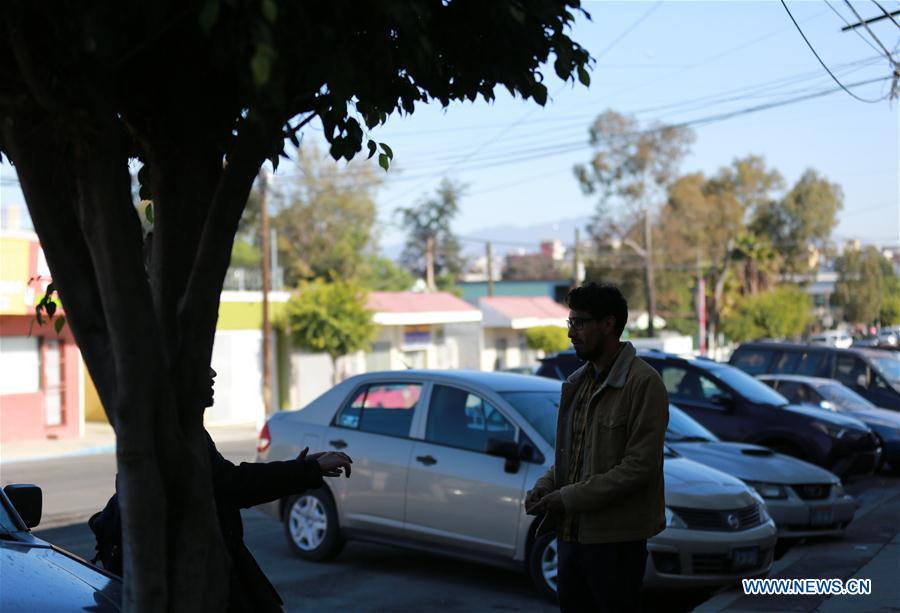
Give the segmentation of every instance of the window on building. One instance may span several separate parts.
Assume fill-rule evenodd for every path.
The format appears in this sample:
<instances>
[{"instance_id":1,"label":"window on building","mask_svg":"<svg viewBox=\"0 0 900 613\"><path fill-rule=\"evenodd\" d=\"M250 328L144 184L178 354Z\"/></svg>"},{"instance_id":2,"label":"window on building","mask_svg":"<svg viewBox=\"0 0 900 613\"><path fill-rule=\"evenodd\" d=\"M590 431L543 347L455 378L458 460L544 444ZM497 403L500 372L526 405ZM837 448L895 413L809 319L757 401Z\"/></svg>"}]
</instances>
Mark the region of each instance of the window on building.
<instances>
[{"instance_id":1,"label":"window on building","mask_svg":"<svg viewBox=\"0 0 900 613\"><path fill-rule=\"evenodd\" d=\"M0 338L0 394L12 394L35 393L41 391L40 362L40 354L39 341L37 337L18 336L5 336Z\"/></svg>"}]
</instances>

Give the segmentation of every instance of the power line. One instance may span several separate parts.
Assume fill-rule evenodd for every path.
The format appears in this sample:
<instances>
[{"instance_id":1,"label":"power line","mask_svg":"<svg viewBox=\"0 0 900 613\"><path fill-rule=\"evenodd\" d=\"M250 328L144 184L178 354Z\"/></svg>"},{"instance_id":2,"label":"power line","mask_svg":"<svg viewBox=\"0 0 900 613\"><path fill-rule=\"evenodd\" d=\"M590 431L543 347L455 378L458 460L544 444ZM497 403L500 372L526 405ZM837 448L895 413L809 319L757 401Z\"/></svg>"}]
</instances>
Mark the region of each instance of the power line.
<instances>
[{"instance_id":1,"label":"power line","mask_svg":"<svg viewBox=\"0 0 900 613\"><path fill-rule=\"evenodd\" d=\"M871 0L883 13L884 17L890 19L896 27L900 28L900 22L899 24L895 18L894 20L894 15L900 14L900 11L896 11L893 13L888 12L877 0Z\"/></svg>"},{"instance_id":2,"label":"power line","mask_svg":"<svg viewBox=\"0 0 900 613\"><path fill-rule=\"evenodd\" d=\"M832 72L824 62L814 48L797 22L784 0L779 0L788 14L791 20L811 51L822 66L832 78L843 90L854 98L865 103L876 103L881 101L885 98L870 100L859 97L844 86L840 81Z\"/></svg>"},{"instance_id":3,"label":"power line","mask_svg":"<svg viewBox=\"0 0 900 613\"><path fill-rule=\"evenodd\" d=\"M880 58L880 53L877 47L868 39L864 36L857 30L853 29L854 33L870 47L874 50L879 53ZM849 26L850 22L828 1L830 0L824 0L827 5L845 24Z\"/></svg>"}]
</instances>

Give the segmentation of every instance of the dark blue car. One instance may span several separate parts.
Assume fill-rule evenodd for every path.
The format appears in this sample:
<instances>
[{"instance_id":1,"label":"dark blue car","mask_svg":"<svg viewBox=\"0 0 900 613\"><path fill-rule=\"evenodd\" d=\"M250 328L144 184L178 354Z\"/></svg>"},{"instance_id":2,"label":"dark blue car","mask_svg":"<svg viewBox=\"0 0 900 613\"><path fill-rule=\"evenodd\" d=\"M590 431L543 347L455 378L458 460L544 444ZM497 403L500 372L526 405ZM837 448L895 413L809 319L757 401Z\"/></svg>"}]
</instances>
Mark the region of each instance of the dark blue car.
<instances>
[{"instance_id":1,"label":"dark blue car","mask_svg":"<svg viewBox=\"0 0 900 613\"><path fill-rule=\"evenodd\" d=\"M879 437L883 451L883 458L894 472L900 472L900 413L877 407L866 399L839 382L831 379L793 375L759 375L758 379L770 386L795 404L810 405L854 417L865 423Z\"/></svg>"},{"instance_id":2,"label":"dark blue car","mask_svg":"<svg viewBox=\"0 0 900 613\"><path fill-rule=\"evenodd\" d=\"M882 460L880 442L868 426L856 419L815 407L790 404L786 398L737 368L705 359L692 359L655 351L640 351L639 356L660 372L669 394L669 400L722 439L766 446L774 450L821 466L842 477L860 476L873 473ZM572 349L544 359L536 374L553 378L566 378L582 364Z\"/></svg>"},{"instance_id":3,"label":"dark blue car","mask_svg":"<svg viewBox=\"0 0 900 613\"><path fill-rule=\"evenodd\" d=\"M122 583L119 578L95 567L77 556L33 536L29 529L39 524L41 513L41 489L32 485L10 485L0 491L0 611L90 611L103 612L120 610L122 599Z\"/></svg>"}]
</instances>

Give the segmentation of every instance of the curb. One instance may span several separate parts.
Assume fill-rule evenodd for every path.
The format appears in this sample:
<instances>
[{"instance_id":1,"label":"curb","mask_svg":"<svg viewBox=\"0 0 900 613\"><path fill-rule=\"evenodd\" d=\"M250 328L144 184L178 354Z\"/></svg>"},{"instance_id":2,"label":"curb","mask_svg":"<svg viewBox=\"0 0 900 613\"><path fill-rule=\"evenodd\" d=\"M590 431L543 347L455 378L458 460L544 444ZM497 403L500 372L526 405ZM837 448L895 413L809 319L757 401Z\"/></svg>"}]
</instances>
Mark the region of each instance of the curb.
<instances>
[{"instance_id":1,"label":"curb","mask_svg":"<svg viewBox=\"0 0 900 613\"><path fill-rule=\"evenodd\" d=\"M62 452L39 455L35 455L7 458L0 458L0 465L8 465L27 462L36 462L61 459L84 456L98 455L114 453L116 449L116 444L112 443L105 445L85 448Z\"/></svg>"}]
</instances>

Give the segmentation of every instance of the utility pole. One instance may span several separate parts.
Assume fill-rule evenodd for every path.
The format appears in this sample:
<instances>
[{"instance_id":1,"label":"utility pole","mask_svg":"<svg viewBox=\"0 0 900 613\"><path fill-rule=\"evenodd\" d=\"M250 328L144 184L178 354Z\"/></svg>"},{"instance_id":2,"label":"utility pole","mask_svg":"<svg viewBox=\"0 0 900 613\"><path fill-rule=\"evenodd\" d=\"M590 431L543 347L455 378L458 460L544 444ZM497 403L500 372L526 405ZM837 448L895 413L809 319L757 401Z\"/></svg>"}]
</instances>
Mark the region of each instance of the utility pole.
<instances>
[{"instance_id":1,"label":"utility pole","mask_svg":"<svg viewBox=\"0 0 900 613\"><path fill-rule=\"evenodd\" d=\"M573 280L572 287L578 287L580 283L580 278L579 270L581 265L580 260L580 229L575 227L575 237L573 253Z\"/></svg>"},{"instance_id":2,"label":"utility pole","mask_svg":"<svg viewBox=\"0 0 900 613\"><path fill-rule=\"evenodd\" d=\"M434 252L435 248L435 240L433 235L428 235L426 242L426 284L428 291L434 292L436 288L435 284L434 265L435 256Z\"/></svg>"},{"instance_id":3,"label":"utility pole","mask_svg":"<svg viewBox=\"0 0 900 613\"><path fill-rule=\"evenodd\" d=\"M494 295L493 270L492 245L490 241L486 241L486 262L487 284L487 293L490 298Z\"/></svg>"},{"instance_id":4,"label":"utility pole","mask_svg":"<svg viewBox=\"0 0 900 613\"><path fill-rule=\"evenodd\" d=\"M701 356L706 355L706 314L705 291L705 281L702 272L699 248L697 249L696 260L696 305L698 320L698 348Z\"/></svg>"},{"instance_id":5,"label":"utility pole","mask_svg":"<svg viewBox=\"0 0 900 613\"><path fill-rule=\"evenodd\" d=\"M269 319L268 296L270 284L270 252L269 245L270 241L269 222L267 207L268 191L268 176L265 168L260 168L259 175L261 198L261 215L262 287L262 341L263 397L264 408L266 417L270 416L273 412L272 401L272 376L270 354L270 344L271 324Z\"/></svg>"},{"instance_id":6,"label":"utility pole","mask_svg":"<svg viewBox=\"0 0 900 613\"><path fill-rule=\"evenodd\" d=\"M644 236L644 257L645 279L645 291L647 304L648 322L648 336L652 338L655 334L654 320L655 314L655 304L654 281L652 254L652 235L649 210L645 209L644 214L643 226Z\"/></svg>"}]
</instances>

